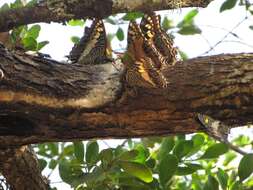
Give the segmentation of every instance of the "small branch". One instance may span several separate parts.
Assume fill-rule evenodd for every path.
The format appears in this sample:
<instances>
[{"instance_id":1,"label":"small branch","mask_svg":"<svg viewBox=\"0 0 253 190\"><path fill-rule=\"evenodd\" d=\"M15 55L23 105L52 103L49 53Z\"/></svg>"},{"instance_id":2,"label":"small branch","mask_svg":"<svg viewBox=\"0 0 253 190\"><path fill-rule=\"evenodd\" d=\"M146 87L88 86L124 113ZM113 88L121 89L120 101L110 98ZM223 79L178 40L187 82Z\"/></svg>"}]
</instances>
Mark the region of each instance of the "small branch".
<instances>
[{"instance_id":1,"label":"small branch","mask_svg":"<svg viewBox=\"0 0 253 190\"><path fill-rule=\"evenodd\" d=\"M195 1L191 0L180 0L176 1L172 0L161 0L157 1L143 0L134 1L124 0L80 0L70 1L58 0L54 0L46 1L46 0L32 7L25 7L16 9L12 9L5 11L0 12L0 32L8 31L13 28L22 25L30 24L40 22L64 22L71 19L78 19L90 17L94 17L105 18L109 16L109 15L126 12L141 11L155 11L159 10L180 8L187 7L206 7L211 0L199 0Z\"/></svg>"}]
</instances>

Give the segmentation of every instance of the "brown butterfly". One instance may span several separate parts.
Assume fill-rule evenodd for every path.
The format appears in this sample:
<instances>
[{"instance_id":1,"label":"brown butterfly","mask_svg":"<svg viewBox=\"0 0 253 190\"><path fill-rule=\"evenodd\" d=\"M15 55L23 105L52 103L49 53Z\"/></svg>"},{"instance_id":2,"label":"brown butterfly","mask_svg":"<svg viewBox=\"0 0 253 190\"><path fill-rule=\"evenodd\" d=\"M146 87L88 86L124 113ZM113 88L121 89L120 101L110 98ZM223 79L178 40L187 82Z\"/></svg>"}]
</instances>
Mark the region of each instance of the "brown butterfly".
<instances>
[{"instance_id":1,"label":"brown butterfly","mask_svg":"<svg viewBox=\"0 0 253 190\"><path fill-rule=\"evenodd\" d=\"M150 43L154 43L154 45L157 49L162 55L163 57L161 61L161 67L166 67L169 65L174 65L176 62L177 50L173 45L173 41L172 39L161 27L160 21L161 19L160 15L156 15L153 11L152 13L147 14L146 13L142 19L140 26L147 39Z\"/></svg>"},{"instance_id":2,"label":"brown butterfly","mask_svg":"<svg viewBox=\"0 0 253 190\"><path fill-rule=\"evenodd\" d=\"M150 88L162 87L166 86L167 82L164 77L160 72L155 65L154 61L149 57L146 54L143 48L144 44L148 45L146 40L139 26L133 21L131 21L129 25L128 32L128 44L127 51L123 58L123 63L125 64L126 68L126 80L130 86L136 86Z\"/></svg>"},{"instance_id":3,"label":"brown butterfly","mask_svg":"<svg viewBox=\"0 0 253 190\"><path fill-rule=\"evenodd\" d=\"M96 18L93 22L90 28L85 28L84 36L80 39L80 42L73 47L70 53L69 59L73 62L77 62L83 64L101 64L112 61L109 57L108 51L107 47L109 47L109 45L106 38L105 28L102 20Z\"/></svg>"}]
</instances>

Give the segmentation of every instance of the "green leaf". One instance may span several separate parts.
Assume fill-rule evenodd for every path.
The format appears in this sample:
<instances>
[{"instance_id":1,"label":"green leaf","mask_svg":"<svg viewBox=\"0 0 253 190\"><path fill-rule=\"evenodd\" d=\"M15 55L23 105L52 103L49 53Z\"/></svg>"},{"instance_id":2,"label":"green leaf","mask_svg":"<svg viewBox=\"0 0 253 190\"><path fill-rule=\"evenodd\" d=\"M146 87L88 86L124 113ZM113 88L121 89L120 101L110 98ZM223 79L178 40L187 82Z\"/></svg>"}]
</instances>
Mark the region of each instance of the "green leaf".
<instances>
[{"instance_id":1,"label":"green leaf","mask_svg":"<svg viewBox=\"0 0 253 190\"><path fill-rule=\"evenodd\" d=\"M226 10L232 9L236 4L237 0L226 0L221 6L220 8L220 12L222 12Z\"/></svg>"},{"instance_id":2,"label":"green leaf","mask_svg":"<svg viewBox=\"0 0 253 190\"><path fill-rule=\"evenodd\" d=\"M109 24L116 25L117 24L114 19L109 17L110 18L106 18L106 22L111 23Z\"/></svg>"},{"instance_id":3,"label":"green leaf","mask_svg":"<svg viewBox=\"0 0 253 190\"><path fill-rule=\"evenodd\" d=\"M53 169L57 166L58 162L57 160L51 159L49 163L49 168L52 169Z\"/></svg>"},{"instance_id":4,"label":"green leaf","mask_svg":"<svg viewBox=\"0 0 253 190\"><path fill-rule=\"evenodd\" d=\"M79 163L75 160L70 160L62 159L59 163L59 168L58 166L59 172L59 174L62 180L67 183L71 185L72 186L76 186L82 182L83 182L83 179L82 179L84 175L83 174L82 169Z\"/></svg>"},{"instance_id":5,"label":"green leaf","mask_svg":"<svg viewBox=\"0 0 253 190\"><path fill-rule=\"evenodd\" d=\"M78 44L80 40L80 37L76 36L72 36L71 39L71 40L74 44Z\"/></svg>"},{"instance_id":6,"label":"green leaf","mask_svg":"<svg viewBox=\"0 0 253 190\"><path fill-rule=\"evenodd\" d=\"M185 156L191 151L192 151L193 147L193 141L191 140L181 140L183 141L179 141L179 142L175 147L173 151L173 153L178 157L176 158L180 159Z\"/></svg>"},{"instance_id":7,"label":"green leaf","mask_svg":"<svg viewBox=\"0 0 253 190\"><path fill-rule=\"evenodd\" d=\"M236 145L241 146L245 146L250 144L251 142L250 143L250 138L249 137L244 135L241 135L239 136L235 139L233 141Z\"/></svg>"},{"instance_id":8,"label":"green leaf","mask_svg":"<svg viewBox=\"0 0 253 190\"><path fill-rule=\"evenodd\" d=\"M139 152L137 151L139 150L132 150L124 152L119 156L119 158L118 159L122 161L127 161L136 159L136 157L137 157Z\"/></svg>"},{"instance_id":9,"label":"green leaf","mask_svg":"<svg viewBox=\"0 0 253 190\"><path fill-rule=\"evenodd\" d=\"M242 190L241 185L242 184L238 181L236 181L231 185L230 190Z\"/></svg>"},{"instance_id":10,"label":"green leaf","mask_svg":"<svg viewBox=\"0 0 253 190\"><path fill-rule=\"evenodd\" d=\"M42 41L43 42L39 42L37 45L37 51L41 50L42 48L48 44L49 44L49 41Z\"/></svg>"},{"instance_id":11,"label":"green leaf","mask_svg":"<svg viewBox=\"0 0 253 190\"><path fill-rule=\"evenodd\" d=\"M41 29L40 25L33 25L27 32L25 35L26 39L27 38L29 37L32 38L36 40L38 37Z\"/></svg>"},{"instance_id":12,"label":"green leaf","mask_svg":"<svg viewBox=\"0 0 253 190\"><path fill-rule=\"evenodd\" d=\"M133 148L138 151L138 155L136 157L134 161L137 162L141 163L145 163L146 160L149 156L149 150L144 146L142 145L144 144L139 143Z\"/></svg>"},{"instance_id":13,"label":"green leaf","mask_svg":"<svg viewBox=\"0 0 253 190\"><path fill-rule=\"evenodd\" d=\"M201 165L192 163L185 163L186 167L178 167L176 174L177 175L188 175L193 173L198 170L203 170L203 167Z\"/></svg>"},{"instance_id":14,"label":"green leaf","mask_svg":"<svg viewBox=\"0 0 253 190\"><path fill-rule=\"evenodd\" d=\"M197 134L193 136L192 139L193 143L193 147L189 154L186 156L191 156L193 155L201 149L205 140L205 137L204 136L200 134Z\"/></svg>"},{"instance_id":15,"label":"green leaf","mask_svg":"<svg viewBox=\"0 0 253 190\"><path fill-rule=\"evenodd\" d=\"M129 187L125 189L130 189L132 190L132 188L138 190L150 190L150 188L146 184L139 180L130 176L131 177L125 176L121 177L120 175L119 179L119 183L120 187Z\"/></svg>"},{"instance_id":16,"label":"green leaf","mask_svg":"<svg viewBox=\"0 0 253 190\"><path fill-rule=\"evenodd\" d=\"M241 181L245 180L247 178L252 174L253 170L253 154L248 154L244 156L243 157L240 162L239 165L238 169L238 173L240 180Z\"/></svg>"},{"instance_id":17,"label":"green leaf","mask_svg":"<svg viewBox=\"0 0 253 190\"><path fill-rule=\"evenodd\" d=\"M229 150L227 145L223 143L218 143L216 144L215 144L209 147L208 148L205 152L199 159L210 159L217 158L221 155L225 153Z\"/></svg>"},{"instance_id":18,"label":"green leaf","mask_svg":"<svg viewBox=\"0 0 253 190\"><path fill-rule=\"evenodd\" d=\"M162 22L162 27L166 32L169 28L170 30L173 26L172 25L172 20L170 20L166 17L165 16Z\"/></svg>"},{"instance_id":19,"label":"green leaf","mask_svg":"<svg viewBox=\"0 0 253 190\"><path fill-rule=\"evenodd\" d=\"M105 149L101 151L99 155L100 159L102 162L104 168L108 168L106 167L112 162L113 158L113 152L111 148L107 148L109 149Z\"/></svg>"},{"instance_id":20,"label":"green leaf","mask_svg":"<svg viewBox=\"0 0 253 190\"><path fill-rule=\"evenodd\" d=\"M253 25L250 25L249 27L252 31L253 29Z\"/></svg>"},{"instance_id":21,"label":"green leaf","mask_svg":"<svg viewBox=\"0 0 253 190\"><path fill-rule=\"evenodd\" d=\"M169 154L164 157L163 158L158 165L158 171L160 182L162 186L166 187L166 185L175 173L177 171L178 161L177 157L173 155Z\"/></svg>"},{"instance_id":22,"label":"green leaf","mask_svg":"<svg viewBox=\"0 0 253 190\"><path fill-rule=\"evenodd\" d=\"M220 183L223 190L227 190L228 179L229 177L227 173L223 170L220 168L218 168L217 176L218 178L219 183Z\"/></svg>"},{"instance_id":23,"label":"green leaf","mask_svg":"<svg viewBox=\"0 0 253 190\"><path fill-rule=\"evenodd\" d=\"M200 28L197 26L193 24L184 26L181 28L180 29L178 32L179 34L184 35L189 35L200 34L202 32Z\"/></svg>"},{"instance_id":24,"label":"green leaf","mask_svg":"<svg viewBox=\"0 0 253 190\"><path fill-rule=\"evenodd\" d=\"M203 189L204 190L219 190L219 186L218 182L216 178L210 175L208 175L208 180L205 185Z\"/></svg>"},{"instance_id":25,"label":"green leaf","mask_svg":"<svg viewBox=\"0 0 253 190\"><path fill-rule=\"evenodd\" d=\"M116 35L119 41L123 41L124 39L124 33L122 28L120 27L119 27L116 33Z\"/></svg>"},{"instance_id":26,"label":"green leaf","mask_svg":"<svg viewBox=\"0 0 253 190\"><path fill-rule=\"evenodd\" d=\"M135 20L135 19L143 17L143 13L139 12L132 12L125 14L122 18L123 20L128 21Z\"/></svg>"},{"instance_id":27,"label":"green leaf","mask_svg":"<svg viewBox=\"0 0 253 190\"><path fill-rule=\"evenodd\" d=\"M203 168L203 166L199 164L191 163L184 163L185 165L195 170L202 170Z\"/></svg>"},{"instance_id":28,"label":"green leaf","mask_svg":"<svg viewBox=\"0 0 253 190\"><path fill-rule=\"evenodd\" d=\"M188 59L188 55L184 52L180 50L179 49L179 54L182 59L183 60L187 60Z\"/></svg>"},{"instance_id":29,"label":"green leaf","mask_svg":"<svg viewBox=\"0 0 253 190\"><path fill-rule=\"evenodd\" d=\"M225 156L225 158L223 164L225 166L226 166L232 161L236 158L236 154L233 152L228 152Z\"/></svg>"},{"instance_id":30,"label":"green leaf","mask_svg":"<svg viewBox=\"0 0 253 190\"><path fill-rule=\"evenodd\" d=\"M176 173L176 175L183 176L191 174L195 172L197 170L192 169L194 168L186 167L178 167Z\"/></svg>"},{"instance_id":31,"label":"green leaf","mask_svg":"<svg viewBox=\"0 0 253 190\"><path fill-rule=\"evenodd\" d=\"M90 141L92 142L88 142L86 146L86 156L85 154L86 161L87 163L92 164L96 163L98 159L99 151L99 146L97 142L95 141Z\"/></svg>"},{"instance_id":32,"label":"green leaf","mask_svg":"<svg viewBox=\"0 0 253 190\"><path fill-rule=\"evenodd\" d=\"M82 163L84 160L84 145L82 141L75 141L77 142L73 142L74 148L74 152L75 156L80 163Z\"/></svg>"},{"instance_id":33,"label":"green leaf","mask_svg":"<svg viewBox=\"0 0 253 190\"><path fill-rule=\"evenodd\" d=\"M120 161L119 164L122 169L126 172L134 176L147 183L153 182L152 181L153 179L151 170L143 164L138 163L129 161Z\"/></svg>"},{"instance_id":34,"label":"green leaf","mask_svg":"<svg viewBox=\"0 0 253 190\"><path fill-rule=\"evenodd\" d=\"M84 20L78 19L77 20L71 19L70 22L69 20L67 24L71 26L84 26L85 22Z\"/></svg>"},{"instance_id":35,"label":"green leaf","mask_svg":"<svg viewBox=\"0 0 253 190\"><path fill-rule=\"evenodd\" d=\"M178 23L177 27L181 28L182 27L186 25L191 25L193 24L193 20L196 15L198 14L198 10L196 9L193 10L186 14L186 15L181 22Z\"/></svg>"},{"instance_id":36,"label":"green leaf","mask_svg":"<svg viewBox=\"0 0 253 190\"><path fill-rule=\"evenodd\" d=\"M43 159L38 159L39 165L39 167L41 171L45 169L47 165L47 161Z\"/></svg>"},{"instance_id":37,"label":"green leaf","mask_svg":"<svg viewBox=\"0 0 253 190\"><path fill-rule=\"evenodd\" d=\"M15 8L19 8L24 6L21 0L15 0L15 2L14 3L10 3L10 8L15 9Z\"/></svg>"},{"instance_id":38,"label":"green leaf","mask_svg":"<svg viewBox=\"0 0 253 190\"><path fill-rule=\"evenodd\" d=\"M23 38L22 41L23 44L25 49L28 51L30 50L31 51L36 51L37 49L37 43L35 39L31 37L26 37L28 38Z\"/></svg>"},{"instance_id":39,"label":"green leaf","mask_svg":"<svg viewBox=\"0 0 253 190\"><path fill-rule=\"evenodd\" d=\"M166 137L168 138L163 138L158 154L158 159L160 160L168 154L169 154L169 153L173 148L175 144L174 139L173 137Z\"/></svg>"}]
</instances>

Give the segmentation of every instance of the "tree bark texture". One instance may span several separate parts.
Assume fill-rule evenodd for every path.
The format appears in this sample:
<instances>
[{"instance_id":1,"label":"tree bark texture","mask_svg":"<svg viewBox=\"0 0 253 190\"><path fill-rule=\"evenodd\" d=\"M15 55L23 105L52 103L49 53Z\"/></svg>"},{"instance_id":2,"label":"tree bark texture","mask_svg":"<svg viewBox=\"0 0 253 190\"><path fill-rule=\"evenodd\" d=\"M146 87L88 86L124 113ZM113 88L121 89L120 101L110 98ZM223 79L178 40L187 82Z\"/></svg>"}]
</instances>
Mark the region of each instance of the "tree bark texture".
<instances>
[{"instance_id":1,"label":"tree bark texture","mask_svg":"<svg viewBox=\"0 0 253 190\"><path fill-rule=\"evenodd\" d=\"M132 1L126 0L45 0L33 6L24 7L0 12L0 32L8 31L12 28L33 23L42 22L63 22L67 21L71 19L80 19L90 17L94 17L105 18L113 14L121 13L125 12L142 11L142 12L149 11L153 11L169 9L173 9L187 7L206 7L212 0L195 0L197 1L187 0L145 0Z\"/></svg>"},{"instance_id":2,"label":"tree bark texture","mask_svg":"<svg viewBox=\"0 0 253 190\"><path fill-rule=\"evenodd\" d=\"M0 170L3 175L4 175L12 190L46 190L49 188L47 180L41 175L37 158L35 154L29 146L21 146L23 147L13 148L6 148L0 149Z\"/></svg>"},{"instance_id":3,"label":"tree bark texture","mask_svg":"<svg viewBox=\"0 0 253 190\"><path fill-rule=\"evenodd\" d=\"M196 118L196 113L202 113L220 120L226 124L236 126L244 125L252 122L253 108L253 54L228 54L205 57L201 57L178 63L166 71L166 75L170 83L166 89L137 89L135 95L129 95L122 84L121 78L124 73L120 72L107 72L114 67L110 64L92 66L90 65L66 64L31 56L13 54L2 49L0 57L0 66L2 78L0 82L0 146L12 146L53 141L86 140L96 138L125 138L169 135L167 134L190 133L202 130Z\"/></svg>"}]
</instances>

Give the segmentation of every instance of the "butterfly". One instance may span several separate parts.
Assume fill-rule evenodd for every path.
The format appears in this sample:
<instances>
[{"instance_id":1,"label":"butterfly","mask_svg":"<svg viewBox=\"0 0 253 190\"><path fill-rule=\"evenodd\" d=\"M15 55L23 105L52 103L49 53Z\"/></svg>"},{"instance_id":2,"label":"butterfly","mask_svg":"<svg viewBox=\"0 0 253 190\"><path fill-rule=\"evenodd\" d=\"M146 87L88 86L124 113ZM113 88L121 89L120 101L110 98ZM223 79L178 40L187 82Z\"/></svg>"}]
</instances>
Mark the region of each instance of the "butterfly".
<instances>
[{"instance_id":1,"label":"butterfly","mask_svg":"<svg viewBox=\"0 0 253 190\"><path fill-rule=\"evenodd\" d=\"M161 28L161 19L160 15L157 15L153 12L152 12L148 14L144 14L144 15L141 21L140 26L148 41L153 44L162 55L163 56L160 62L162 68L176 64L177 48L173 47L174 42L172 38ZM146 51L150 51L147 49L146 47Z\"/></svg>"},{"instance_id":2,"label":"butterfly","mask_svg":"<svg viewBox=\"0 0 253 190\"><path fill-rule=\"evenodd\" d=\"M106 36L105 28L102 20L96 18L92 23L91 27L89 28L85 28L84 36L80 39L80 42L75 45L72 49L70 53L69 59L73 62L77 62L81 64L101 64L106 63L112 61L110 57L110 53L108 51L109 47L110 47L108 42Z\"/></svg>"}]
</instances>

